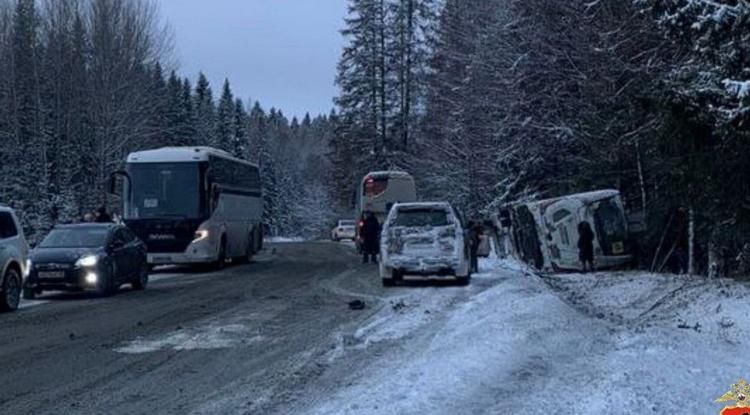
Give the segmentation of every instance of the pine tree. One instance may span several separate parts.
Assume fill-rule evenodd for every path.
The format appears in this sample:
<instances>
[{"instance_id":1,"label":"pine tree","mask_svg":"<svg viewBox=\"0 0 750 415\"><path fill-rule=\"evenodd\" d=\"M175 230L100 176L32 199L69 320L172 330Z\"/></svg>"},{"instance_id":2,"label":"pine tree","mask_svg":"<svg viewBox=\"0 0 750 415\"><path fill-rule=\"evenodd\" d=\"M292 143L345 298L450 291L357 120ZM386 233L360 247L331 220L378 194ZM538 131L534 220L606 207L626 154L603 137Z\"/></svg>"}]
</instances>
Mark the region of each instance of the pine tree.
<instances>
[{"instance_id":1,"label":"pine tree","mask_svg":"<svg viewBox=\"0 0 750 415\"><path fill-rule=\"evenodd\" d=\"M245 110L242 100L238 98L235 101L234 106L233 131L232 154L236 157L241 158L245 158L249 147L249 139L247 131L249 122L247 113Z\"/></svg>"},{"instance_id":2,"label":"pine tree","mask_svg":"<svg viewBox=\"0 0 750 415\"><path fill-rule=\"evenodd\" d=\"M195 116L196 143L202 145L217 145L216 113L216 109L213 100L212 91L205 75L201 71L196 85L193 100L193 105Z\"/></svg>"},{"instance_id":3,"label":"pine tree","mask_svg":"<svg viewBox=\"0 0 750 415\"><path fill-rule=\"evenodd\" d=\"M182 102L183 96L183 87L182 82L177 75L175 71L171 71L170 75L167 82L167 88L166 109L164 114L166 125L166 129L164 133L163 140L164 144L171 146L179 146L181 141L180 135L186 126L184 125L185 119L183 112Z\"/></svg>"},{"instance_id":4,"label":"pine tree","mask_svg":"<svg viewBox=\"0 0 750 415\"><path fill-rule=\"evenodd\" d=\"M235 117L234 98L230 86L229 81L225 80L222 90L222 94L218 105L217 118L217 123L216 140L212 146L222 149L226 151L233 152L235 139L234 135L235 131Z\"/></svg>"},{"instance_id":5,"label":"pine tree","mask_svg":"<svg viewBox=\"0 0 750 415\"><path fill-rule=\"evenodd\" d=\"M178 145L187 146L199 145L199 140L197 136L197 121L194 104L192 96L192 88L189 79L185 78L182 84L182 92L180 110L180 127L177 133L178 138L177 143Z\"/></svg>"},{"instance_id":6,"label":"pine tree","mask_svg":"<svg viewBox=\"0 0 750 415\"><path fill-rule=\"evenodd\" d=\"M49 184L49 176L47 154L47 144L41 129L42 117L40 113L40 94L38 34L38 16L33 0L19 0L16 5L13 30L14 86L16 101L15 114L16 152L12 157L16 160L23 160L22 164L15 164L17 171L26 171L23 175L12 175L8 178L16 183L12 192L17 206L22 213L25 226L31 235L32 240L36 238L35 231L48 229L51 225L48 194Z\"/></svg>"}]
</instances>

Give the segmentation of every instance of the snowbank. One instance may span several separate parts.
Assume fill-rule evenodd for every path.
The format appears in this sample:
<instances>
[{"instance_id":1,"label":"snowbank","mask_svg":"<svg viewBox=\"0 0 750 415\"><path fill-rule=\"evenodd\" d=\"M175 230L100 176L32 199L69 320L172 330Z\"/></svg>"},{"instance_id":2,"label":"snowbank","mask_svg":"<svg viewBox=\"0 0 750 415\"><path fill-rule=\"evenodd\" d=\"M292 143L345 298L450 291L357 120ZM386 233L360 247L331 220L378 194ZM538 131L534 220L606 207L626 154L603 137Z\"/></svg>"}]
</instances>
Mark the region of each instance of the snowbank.
<instances>
[{"instance_id":1,"label":"snowbank","mask_svg":"<svg viewBox=\"0 0 750 415\"><path fill-rule=\"evenodd\" d=\"M377 314L354 337L360 349L378 341L392 344L392 350L345 386L329 395L307 413L368 414L394 413L405 414L516 414L527 413L592 414L609 413L640 415L646 413L718 413L721 407L713 402L741 377L749 375L743 359L750 341L747 318L750 313L748 287L728 281L708 281L671 276L631 273L570 275L543 280L528 272L522 264L495 259L483 262L493 270L477 277L480 285L490 285L489 289L475 290L465 302L457 305L440 320L426 315L419 305L424 301L430 307L450 307L444 301L451 295L431 290L409 292L404 303L408 309L400 318L387 316L387 310Z\"/></svg>"}]
</instances>

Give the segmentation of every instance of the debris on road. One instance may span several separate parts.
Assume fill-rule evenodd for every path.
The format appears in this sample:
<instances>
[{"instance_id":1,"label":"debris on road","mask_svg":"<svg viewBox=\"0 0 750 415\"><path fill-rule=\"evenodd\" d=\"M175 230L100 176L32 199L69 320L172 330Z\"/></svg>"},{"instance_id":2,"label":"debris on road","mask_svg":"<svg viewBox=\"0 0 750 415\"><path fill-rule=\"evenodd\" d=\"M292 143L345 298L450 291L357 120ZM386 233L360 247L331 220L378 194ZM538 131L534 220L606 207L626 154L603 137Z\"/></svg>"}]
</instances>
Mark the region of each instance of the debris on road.
<instances>
[{"instance_id":1,"label":"debris on road","mask_svg":"<svg viewBox=\"0 0 750 415\"><path fill-rule=\"evenodd\" d=\"M348 303L349 308L352 310L361 310L365 309L365 302L361 300L353 300Z\"/></svg>"}]
</instances>

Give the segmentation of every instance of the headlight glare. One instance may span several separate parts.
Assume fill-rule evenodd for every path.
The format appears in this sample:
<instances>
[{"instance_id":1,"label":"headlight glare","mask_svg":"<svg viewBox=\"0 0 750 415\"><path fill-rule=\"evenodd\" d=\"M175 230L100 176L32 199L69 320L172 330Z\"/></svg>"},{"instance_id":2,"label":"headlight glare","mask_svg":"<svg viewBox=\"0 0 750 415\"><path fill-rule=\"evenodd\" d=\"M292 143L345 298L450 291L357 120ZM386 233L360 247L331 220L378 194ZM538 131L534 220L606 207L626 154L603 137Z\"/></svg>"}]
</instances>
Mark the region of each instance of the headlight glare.
<instances>
[{"instance_id":1,"label":"headlight glare","mask_svg":"<svg viewBox=\"0 0 750 415\"><path fill-rule=\"evenodd\" d=\"M94 255L87 255L82 257L76 262L76 266L85 267L92 267L96 265L98 261L98 256Z\"/></svg>"},{"instance_id":2,"label":"headlight glare","mask_svg":"<svg viewBox=\"0 0 750 415\"><path fill-rule=\"evenodd\" d=\"M209 235L209 231L207 230L199 230L195 232L195 233L193 242L197 242L206 239Z\"/></svg>"}]
</instances>

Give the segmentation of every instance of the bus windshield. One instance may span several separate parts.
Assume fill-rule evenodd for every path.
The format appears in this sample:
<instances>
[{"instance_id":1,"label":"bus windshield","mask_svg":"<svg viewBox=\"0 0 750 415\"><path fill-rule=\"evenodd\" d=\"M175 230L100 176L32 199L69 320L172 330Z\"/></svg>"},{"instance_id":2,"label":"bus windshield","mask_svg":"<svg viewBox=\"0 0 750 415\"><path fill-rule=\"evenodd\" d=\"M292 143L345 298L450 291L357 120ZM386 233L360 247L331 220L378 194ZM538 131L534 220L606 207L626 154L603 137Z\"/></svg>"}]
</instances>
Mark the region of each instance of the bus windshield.
<instances>
[{"instance_id":1,"label":"bus windshield","mask_svg":"<svg viewBox=\"0 0 750 415\"><path fill-rule=\"evenodd\" d=\"M200 175L197 163L135 163L129 165L128 169L131 179L131 200L126 204L125 219L172 218L194 219L200 217Z\"/></svg>"},{"instance_id":2,"label":"bus windshield","mask_svg":"<svg viewBox=\"0 0 750 415\"><path fill-rule=\"evenodd\" d=\"M363 195L369 197L374 197L379 195L385 192L388 186L388 177L376 178L371 177L365 181L363 191Z\"/></svg>"}]
</instances>

